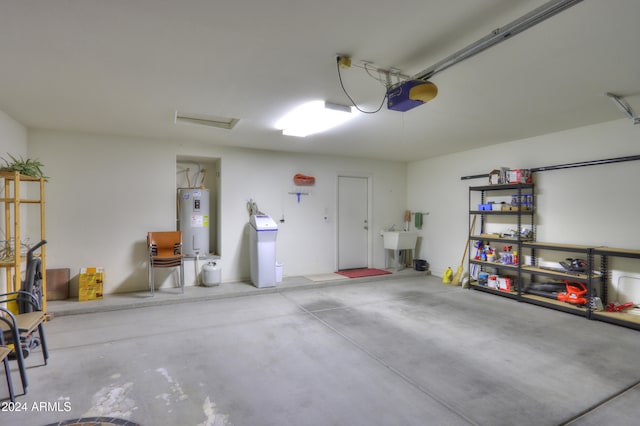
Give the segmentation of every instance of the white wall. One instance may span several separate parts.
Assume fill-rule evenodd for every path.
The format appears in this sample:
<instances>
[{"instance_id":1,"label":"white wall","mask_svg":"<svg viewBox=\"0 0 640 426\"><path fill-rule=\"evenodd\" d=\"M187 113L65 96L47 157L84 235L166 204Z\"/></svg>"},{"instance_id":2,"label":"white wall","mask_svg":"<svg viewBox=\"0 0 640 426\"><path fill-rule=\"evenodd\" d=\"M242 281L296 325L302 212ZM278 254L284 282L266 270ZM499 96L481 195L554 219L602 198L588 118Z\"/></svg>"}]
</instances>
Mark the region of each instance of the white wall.
<instances>
[{"instance_id":1,"label":"white wall","mask_svg":"<svg viewBox=\"0 0 640 426\"><path fill-rule=\"evenodd\" d=\"M461 259L468 230L468 186L488 184L485 179L461 180L463 176L487 173L502 166L513 168L530 168L635 155L640 154L640 126L634 126L628 119L610 122L507 143L422 161L411 162L408 166L408 208L432 212L424 221L422 250L435 275L440 275L449 265L455 270ZM629 162L535 173L537 241L606 246L640 249L640 226L638 226L637 213L640 209L640 192L637 183L640 172L640 161Z\"/></svg>"},{"instance_id":2,"label":"white wall","mask_svg":"<svg viewBox=\"0 0 640 426\"><path fill-rule=\"evenodd\" d=\"M105 294L147 289L145 238L148 230L172 230L175 226L176 161L185 158L220 159L220 233L223 281L248 279L249 273L246 201L251 198L257 202L261 210L279 220L284 215L285 221L280 227L277 242L278 260L284 263L284 275L303 275L335 271L335 223L337 174L345 173L369 176L373 184L372 267L381 267L385 264L381 238L375 236L378 230L387 224L401 221L406 201L406 164L402 163L228 148L205 143L187 143L37 130L30 133L29 151L45 163L45 173L52 177L46 188L47 211L48 268L69 267L75 273L83 266L102 266L106 268ZM298 172L317 177L310 196L302 198L299 205L295 196L287 194L293 187L292 176ZM322 217L326 208L330 213L329 223L324 223Z\"/></svg>"},{"instance_id":3,"label":"white wall","mask_svg":"<svg viewBox=\"0 0 640 426\"><path fill-rule=\"evenodd\" d=\"M11 161L7 154L8 152L15 157L21 156L26 159L27 157L27 131L25 127L5 113L0 110L0 146L2 147L0 151L0 157Z\"/></svg>"},{"instance_id":4,"label":"white wall","mask_svg":"<svg viewBox=\"0 0 640 426\"><path fill-rule=\"evenodd\" d=\"M372 267L384 267L384 253L378 231L394 223L401 224L405 209L430 213L425 220L417 255L428 260L434 274L440 275L448 265L455 268L460 261L467 233L468 186L485 184L484 180L460 180L462 176L486 173L497 167L528 168L640 154L640 129L625 119L421 161L402 163L228 148L205 143L187 143L46 131L29 131L29 154L45 162L45 172L53 178L47 185L48 263L49 268L68 267L75 271L82 266L99 265L107 268L106 293L146 289L146 272L144 238L149 229L173 229L175 221L176 158L220 159L220 248L223 281L247 279L249 275L246 201L252 197L264 212L285 221L280 227L277 244L278 260L284 263L285 276L304 275L334 271L336 258L335 227L337 176L342 173L369 176L373 184ZM639 161L536 173L538 240L632 248L640 248L640 229L634 220L640 208L640 194L635 184L640 166ZM318 182L300 202L288 192L293 190L292 176L298 172L315 176ZM323 221L324 212L329 211L329 224Z\"/></svg>"},{"instance_id":5,"label":"white wall","mask_svg":"<svg viewBox=\"0 0 640 426\"><path fill-rule=\"evenodd\" d=\"M404 163L252 150L226 149L217 147L221 161L221 190L220 203L222 214L221 222L222 260L223 274L226 269L233 271L232 275L223 275L223 280L249 277L248 250L248 215L245 204L252 198L261 210L278 221L279 227L276 246L278 260L284 264L284 274L291 276L324 273L334 271L336 266L335 227L337 176L342 173L369 176L373 185L372 198L372 267L384 267L384 255L381 240L374 231L390 221L401 220L406 198L406 167ZM316 177L316 185L303 189L310 192L310 196L302 196L299 204L296 196L288 193L296 190L292 179L295 173L302 173ZM213 148L205 144L186 144L179 149L183 155L202 155ZM329 212L329 220L326 224L323 219L325 210ZM284 223L279 222L284 216Z\"/></svg>"},{"instance_id":6,"label":"white wall","mask_svg":"<svg viewBox=\"0 0 640 426\"><path fill-rule=\"evenodd\" d=\"M27 153L27 131L25 127L5 113L0 110L0 157L11 163L8 153L17 158L21 157L25 159L28 158ZM0 291L4 292L6 285L5 269L0 269ZM5 240L6 236L4 226L2 226L0 236L0 241ZM4 223L4 209L0 209L0 223ZM3 189L0 189L0 197L4 197ZM26 219L26 213L20 216ZM4 160L1 165L5 165ZM26 220L22 221L26 224ZM28 191L28 188L23 189ZM25 229L28 233L28 228Z\"/></svg>"}]
</instances>

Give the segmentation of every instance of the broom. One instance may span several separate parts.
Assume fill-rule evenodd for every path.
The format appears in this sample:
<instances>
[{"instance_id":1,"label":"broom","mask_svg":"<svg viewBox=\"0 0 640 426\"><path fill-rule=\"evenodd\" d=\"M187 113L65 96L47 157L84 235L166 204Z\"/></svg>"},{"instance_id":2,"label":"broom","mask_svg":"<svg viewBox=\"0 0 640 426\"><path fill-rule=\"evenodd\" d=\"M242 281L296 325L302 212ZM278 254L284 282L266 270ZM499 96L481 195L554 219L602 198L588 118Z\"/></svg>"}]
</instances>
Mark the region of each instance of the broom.
<instances>
[{"instance_id":1,"label":"broom","mask_svg":"<svg viewBox=\"0 0 640 426\"><path fill-rule=\"evenodd\" d=\"M457 271L452 280L451 285L460 285L461 283L464 262L467 252L470 241L470 236L474 229L477 216L474 215L467 239L465 244L464 251L461 261L458 267Z\"/></svg>"}]
</instances>

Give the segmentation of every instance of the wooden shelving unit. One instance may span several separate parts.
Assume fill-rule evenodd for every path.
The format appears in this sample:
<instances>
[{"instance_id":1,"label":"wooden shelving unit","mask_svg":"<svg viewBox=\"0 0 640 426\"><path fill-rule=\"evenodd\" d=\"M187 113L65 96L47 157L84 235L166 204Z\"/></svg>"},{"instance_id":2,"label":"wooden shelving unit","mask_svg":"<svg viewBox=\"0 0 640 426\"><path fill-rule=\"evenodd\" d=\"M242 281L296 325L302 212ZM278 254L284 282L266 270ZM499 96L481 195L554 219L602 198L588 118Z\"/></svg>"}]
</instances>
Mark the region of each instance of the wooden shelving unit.
<instances>
[{"instance_id":1,"label":"wooden shelving unit","mask_svg":"<svg viewBox=\"0 0 640 426\"><path fill-rule=\"evenodd\" d=\"M3 205L4 218L3 231L5 243L4 255L0 259L0 268L5 268L7 291L18 291L21 287L22 269L27 257L21 253L22 221L23 205L35 205L39 207L40 229L40 240L45 239L45 212L44 189L45 179L26 176L16 172L0 172L0 179L4 188L0 200ZM43 309L46 313L46 246L41 246L40 253L43 275L42 279ZM38 186L38 196L26 198L22 196L22 183L29 185Z\"/></svg>"}]
</instances>

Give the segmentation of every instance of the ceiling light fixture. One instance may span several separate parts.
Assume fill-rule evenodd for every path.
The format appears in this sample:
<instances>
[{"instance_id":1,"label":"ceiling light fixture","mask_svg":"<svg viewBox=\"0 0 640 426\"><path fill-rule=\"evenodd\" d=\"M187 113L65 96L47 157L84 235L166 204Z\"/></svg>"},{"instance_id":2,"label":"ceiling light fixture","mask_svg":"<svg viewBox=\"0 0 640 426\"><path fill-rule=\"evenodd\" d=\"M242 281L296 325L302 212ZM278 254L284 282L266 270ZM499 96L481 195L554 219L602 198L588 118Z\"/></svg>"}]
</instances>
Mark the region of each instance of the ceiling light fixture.
<instances>
[{"instance_id":1,"label":"ceiling light fixture","mask_svg":"<svg viewBox=\"0 0 640 426\"><path fill-rule=\"evenodd\" d=\"M187 124L219 128L230 130L240 121L236 118L231 118L202 114L182 113L176 110L175 123Z\"/></svg>"},{"instance_id":2,"label":"ceiling light fixture","mask_svg":"<svg viewBox=\"0 0 640 426\"><path fill-rule=\"evenodd\" d=\"M340 125L354 117L355 115L349 106L320 101L311 101L297 107L290 112L276 123L275 127L282 131L283 135L301 137L305 137L309 135L322 132Z\"/></svg>"}]
</instances>

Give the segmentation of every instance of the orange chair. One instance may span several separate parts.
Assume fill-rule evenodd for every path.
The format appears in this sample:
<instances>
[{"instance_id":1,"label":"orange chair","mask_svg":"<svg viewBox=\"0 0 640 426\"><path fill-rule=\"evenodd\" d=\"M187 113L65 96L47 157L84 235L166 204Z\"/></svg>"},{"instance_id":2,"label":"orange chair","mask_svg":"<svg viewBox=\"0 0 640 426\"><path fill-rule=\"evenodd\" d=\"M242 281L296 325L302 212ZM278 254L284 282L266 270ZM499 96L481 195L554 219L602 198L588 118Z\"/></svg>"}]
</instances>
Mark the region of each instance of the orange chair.
<instances>
[{"instance_id":1,"label":"orange chair","mask_svg":"<svg viewBox=\"0 0 640 426\"><path fill-rule=\"evenodd\" d=\"M182 231L171 231L169 232L149 232L147 236L147 242L149 258L148 268L149 276L149 283L151 294L153 297L155 287L154 280L154 268L168 268L179 267L179 279L182 292L184 294L184 267L182 249Z\"/></svg>"}]
</instances>

